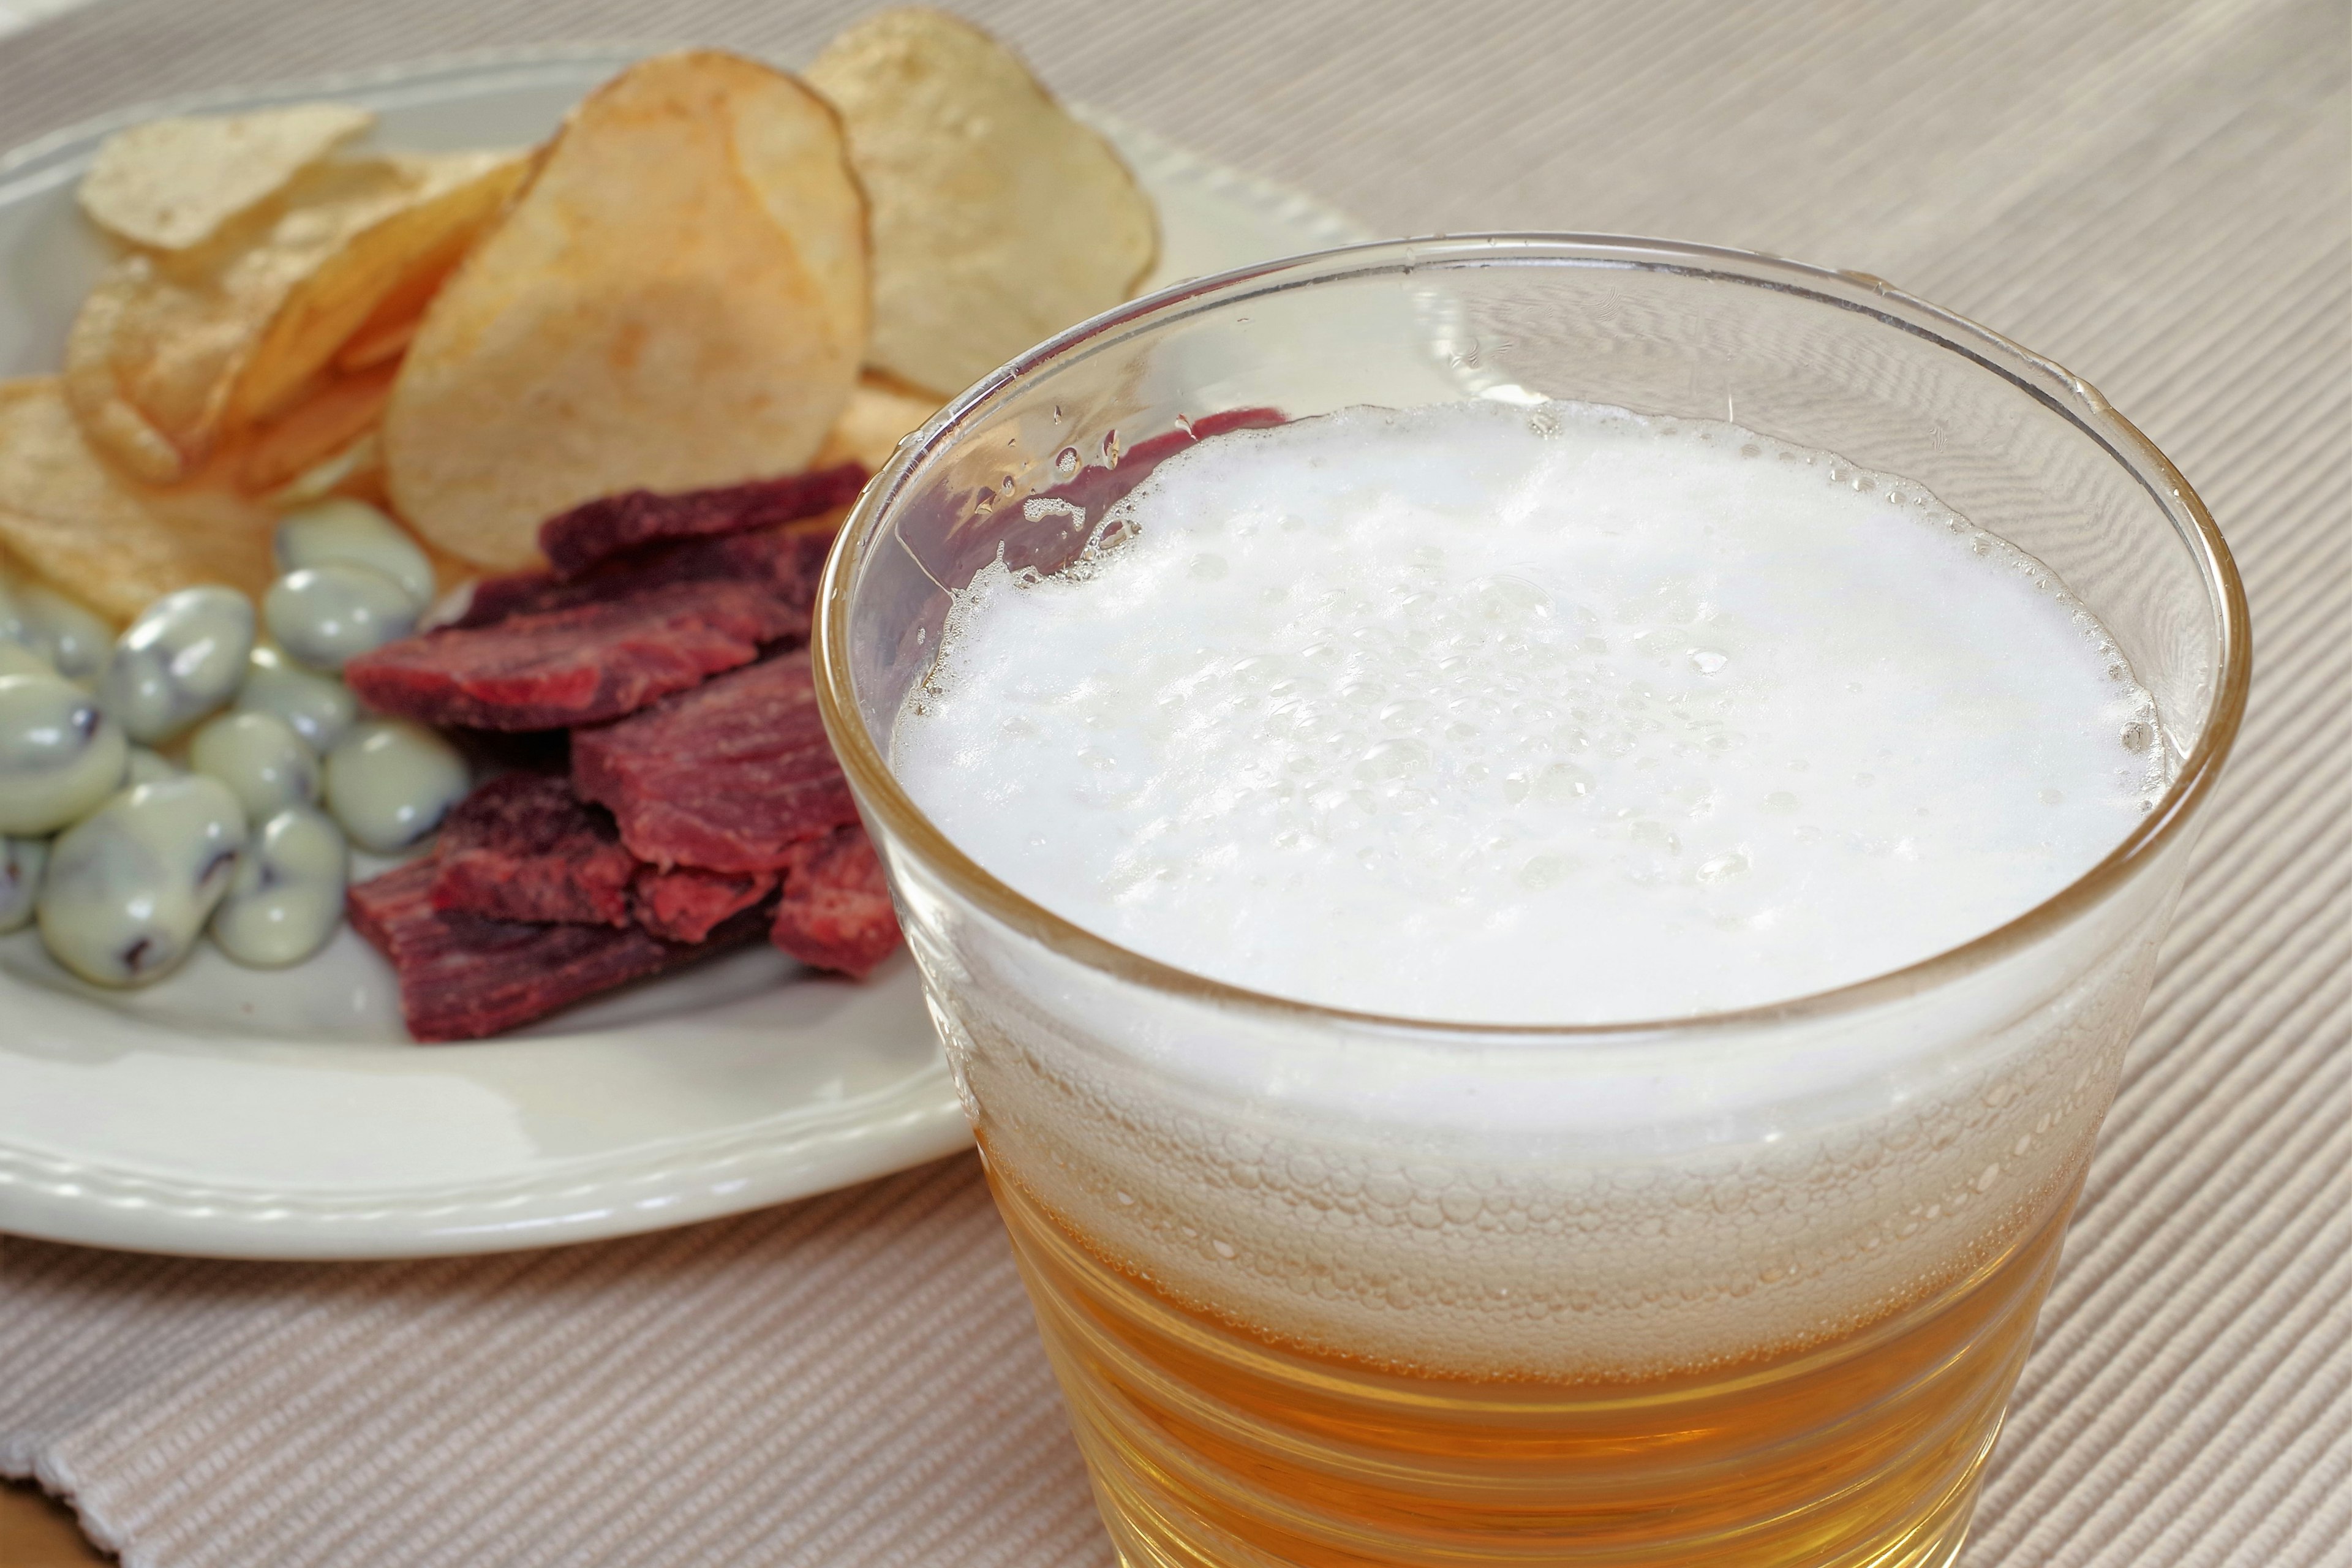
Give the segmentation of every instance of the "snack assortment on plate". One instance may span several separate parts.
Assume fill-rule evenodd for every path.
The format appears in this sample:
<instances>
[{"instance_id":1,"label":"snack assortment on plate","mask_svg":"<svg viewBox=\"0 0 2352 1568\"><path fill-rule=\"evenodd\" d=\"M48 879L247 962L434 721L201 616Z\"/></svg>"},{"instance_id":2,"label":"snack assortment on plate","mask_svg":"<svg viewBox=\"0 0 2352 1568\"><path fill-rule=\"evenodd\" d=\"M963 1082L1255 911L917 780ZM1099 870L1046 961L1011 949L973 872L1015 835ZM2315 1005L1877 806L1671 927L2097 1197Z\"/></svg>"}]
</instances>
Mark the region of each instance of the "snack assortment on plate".
<instances>
[{"instance_id":1,"label":"snack assortment on plate","mask_svg":"<svg viewBox=\"0 0 2352 1568\"><path fill-rule=\"evenodd\" d=\"M873 469L953 391L1041 337L1127 297L1150 268L1157 237L1150 203L1105 142L1062 110L1006 49L957 17L913 8L880 14L844 32L804 79L740 57L696 49L645 59L588 95L542 147L417 155L364 146L373 116L335 102L147 122L109 138L79 191L81 211L116 247L69 330L59 374L0 382L0 932L33 926L58 963L100 985L142 985L173 971L202 938L252 967L299 964L350 921L392 964L418 1040L474 1039L761 936L811 967L862 978L899 942L885 882L818 720L805 647L817 581L840 518ZM399 861L354 881L355 854Z\"/></svg>"}]
</instances>

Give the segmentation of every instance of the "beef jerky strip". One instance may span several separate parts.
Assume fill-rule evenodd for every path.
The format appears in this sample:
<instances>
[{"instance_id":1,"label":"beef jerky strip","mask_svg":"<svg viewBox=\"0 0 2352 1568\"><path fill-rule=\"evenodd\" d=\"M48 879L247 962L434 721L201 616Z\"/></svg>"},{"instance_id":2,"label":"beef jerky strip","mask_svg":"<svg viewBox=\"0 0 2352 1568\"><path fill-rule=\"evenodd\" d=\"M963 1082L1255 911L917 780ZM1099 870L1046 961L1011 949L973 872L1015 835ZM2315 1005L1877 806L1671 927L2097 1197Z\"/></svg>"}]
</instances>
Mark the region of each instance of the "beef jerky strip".
<instances>
[{"instance_id":1,"label":"beef jerky strip","mask_svg":"<svg viewBox=\"0 0 2352 1568\"><path fill-rule=\"evenodd\" d=\"M795 845L857 820L847 785L818 716L808 655L802 650L723 675L614 723L575 732L572 746L573 786L578 795L612 809L625 844L641 859L665 868L679 865L736 873L780 870L793 864Z\"/></svg>"},{"instance_id":2,"label":"beef jerky strip","mask_svg":"<svg viewBox=\"0 0 2352 1568\"><path fill-rule=\"evenodd\" d=\"M531 572L485 578L475 583L462 610L443 625L461 629L492 626L520 615L545 613L626 598L656 586L676 583L720 581L761 585L786 610L788 626L784 639L805 638L818 581L835 533L829 527L774 530L656 546L608 562L572 582L560 580L551 572Z\"/></svg>"},{"instance_id":3,"label":"beef jerky strip","mask_svg":"<svg viewBox=\"0 0 2352 1568\"><path fill-rule=\"evenodd\" d=\"M347 907L354 928L390 961L397 977L404 1018L413 1036L423 1043L476 1039L513 1028L604 991L675 968L757 937L770 917L755 907L723 921L702 943L665 942L635 928L563 923L543 924L506 921L432 907L432 862L418 858L351 889Z\"/></svg>"},{"instance_id":4,"label":"beef jerky strip","mask_svg":"<svg viewBox=\"0 0 2352 1568\"><path fill-rule=\"evenodd\" d=\"M803 963L862 978L899 945L901 935L881 866L862 826L852 824L803 845L786 876L784 895L778 904L770 934L774 945Z\"/></svg>"},{"instance_id":5,"label":"beef jerky strip","mask_svg":"<svg viewBox=\"0 0 2352 1568\"><path fill-rule=\"evenodd\" d=\"M542 522L538 540L557 581L572 581L600 564L656 542L742 533L818 515L854 501L869 476L863 465L850 463L780 478L682 492L659 493L641 489L591 500Z\"/></svg>"},{"instance_id":6,"label":"beef jerky strip","mask_svg":"<svg viewBox=\"0 0 2352 1568\"><path fill-rule=\"evenodd\" d=\"M453 809L439 831L431 893L433 907L509 921L625 925L631 922L631 885L641 865L622 845L608 812L577 799L565 777L513 773L488 780ZM714 920L688 937L672 940L700 940Z\"/></svg>"},{"instance_id":7,"label":"beef jerky strip","mask_svg":"<svg viewBox=\"0 0 2352 1568\"><path fill-rule=\"evenodd\" d=\"M346 664L345 680L370 708L433 724L512 731L562 728L617 718L756 658L760 650L806 624L763 589L749 584L707 581L661 584L604 603L511 617L487 627L443 629L388 644Z\"/></svg>"},{"instance_id":8,"label":"beef jerky strip","mask_svg":"<svg viewBox=\"0 0 2352 1568\"><path fill-rule=\"evenodd\" d=\"M679 866L666 870L640 864L630 887L628 903L631 917L642 930L669 942L699 942L724 921L767 900L781 879L778 872L726 873Z\"/></svg>"}]
</instances>

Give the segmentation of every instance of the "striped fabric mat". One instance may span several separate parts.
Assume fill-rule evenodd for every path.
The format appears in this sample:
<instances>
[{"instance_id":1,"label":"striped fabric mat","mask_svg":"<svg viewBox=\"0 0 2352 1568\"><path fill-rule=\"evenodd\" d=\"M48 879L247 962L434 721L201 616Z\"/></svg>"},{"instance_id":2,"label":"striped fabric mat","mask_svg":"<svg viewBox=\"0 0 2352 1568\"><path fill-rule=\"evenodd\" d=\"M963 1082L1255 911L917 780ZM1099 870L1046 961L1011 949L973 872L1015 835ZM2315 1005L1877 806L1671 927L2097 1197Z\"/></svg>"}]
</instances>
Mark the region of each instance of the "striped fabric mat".
<instances>
[{"instance_id":1,"label":"striped fabric mat","mask_svg":"<svg viewBox=\"0 0 2352 1568\"><path fill-rule=\"evenodd\" d=\"M1553 227L1699 237L1865 269L1995 326L2090 379L2181 464L2236 546L2252 599L2259 661L2253 707L2216 808L1967 1553L1973 1567L2352 1564L2352 149L2344 0L1641 0L1637 3L969 0L961 7L1016 39L1060 89L1335 201L1385 232ZM0 1241L0 1468L72 1492L91 1532L139 1566L553 1563L1094 1566L1109 1562L996 1225L969 1160L806 1204L672 1234L537 1255L364 1268L187 1263ZM128 100L492 44L662 35L803 55L860 6L831 0L112 0L0 41L0 145Z\"/></svg>"}]
</instances>

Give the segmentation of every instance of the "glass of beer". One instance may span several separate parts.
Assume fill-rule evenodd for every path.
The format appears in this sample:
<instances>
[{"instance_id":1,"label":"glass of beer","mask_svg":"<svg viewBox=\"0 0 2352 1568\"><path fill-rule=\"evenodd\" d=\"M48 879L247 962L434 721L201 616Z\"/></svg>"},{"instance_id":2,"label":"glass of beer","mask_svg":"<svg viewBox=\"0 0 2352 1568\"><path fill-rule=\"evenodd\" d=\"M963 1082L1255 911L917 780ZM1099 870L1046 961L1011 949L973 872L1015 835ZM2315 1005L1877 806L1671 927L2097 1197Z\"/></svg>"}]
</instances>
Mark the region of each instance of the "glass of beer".
<instances>
[{"instance_id":1,"label":"glass of beer","mask_svg":"<svg viewBox=\"0 0 2352 1568\"><path fill-rule=\"evenodd\" d=\"M880 854L1111 1536L1129 1568L1804 1564L1913 1568L1955 1558L2178 896L2202 808L2241 718L2250 653L2242 590L2210 516L2174 467L2088 384L2000 337L1870 279L1721 248L1538 234L1360 246L1185 283L1073 328L969 391L907 443L858 503L827 574L814 635L824 717ZM1156 464L1164 501L1222 439L1275 463L1317 416L1381 409L1430 487L1450 483L1440 408L1470 400L1553 433L1561 409L1606 409L1585 440L1657 431L1889 504L1881 528L1946 526L2063 606L2144 708L2123 723L2113 761L2152 769L2145 794L2059 886L1893 963L1870 942L1924 911L1846 899L1829 860L1781 912L1848 909L1801 946L1738 972L1746 935L1647 933L1633 916L1551 944L1521 921L1515 960L1463 989L1496 922L1475 900L1290 908L1298 882L1229 900L1255 965L1236 979L1217 944L1150 952L1116 886L1097 909L1036 893L1020 856L1085 861L1081 783L1042 788L982 748L957 752L910 785L905 731L950 693L969 718L1013 697L950 667L982 581L1003 590L1114 568ZM1602 840L1672 871L1671 908L1706 913L1727 856L1697 868L1622 795L1643 787L1642 757L1607 758L1605 714L1585 762L1531 775ZM1171 643L1215 637L1189 598L1236 580L1204 554L1150 605ZM1677 645L1625 691L1700 690L1727 657ZM1285 935L1387 955L1290 983ZM1365 720L1361 833L1389 807L1375 718ZM1858 597L1797 588L1795 611L1833 621L1878 612ZM1289 686L1339 710L1365 682L1314 687L1309 647ZM1993 733L1989 782L2047 737ZM1620 658L1606 616L1559 658ZM1591 1016L1638 968L1643 1013ZM1909 741L1889 732L1814 738L1894 757ZM1412 720L1415 691L1387 689L1366 712ZM946 830L940 781L960 779L970 808ZM1394 927L1430 932L1422 976ZM1998 816L1992 782L1951 797ZM1029 772L1081 766L1058 741ZM1976 721L1948 702L1921 726ZM1491 886L1531 888L1532 858ZM1393 1002L1454 996L1434 1016ZM1473 584L1507 611L1503 576Z\"/></svg>"}]
</instances>

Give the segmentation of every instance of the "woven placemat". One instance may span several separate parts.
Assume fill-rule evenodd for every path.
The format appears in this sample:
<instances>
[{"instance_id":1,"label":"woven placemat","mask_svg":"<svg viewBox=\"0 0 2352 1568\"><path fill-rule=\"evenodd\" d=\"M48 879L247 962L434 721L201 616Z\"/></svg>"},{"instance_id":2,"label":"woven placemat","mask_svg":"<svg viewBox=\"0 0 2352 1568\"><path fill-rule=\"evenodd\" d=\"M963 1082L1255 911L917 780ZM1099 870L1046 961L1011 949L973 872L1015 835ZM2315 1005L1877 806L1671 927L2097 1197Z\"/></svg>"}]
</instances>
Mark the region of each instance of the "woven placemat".
<instances>
[{"instance_id":1,"label":"woven placemat","mask_svg":"<svg viewBox=\"0 0 2352 1568\"><path fill-rule=\"evenodd\" d=\"M1867 270L2000 329L2095 382L2179 461L2222 522L2249 583L2258 646L2256 689L1979 1515L1974 1566L2352 1563L2352 163L2343 0L1791 0L1788 3L1329 0L1102 5L1098 0L971 0L961 7L1019 43L1057 89L1338 203L1384 232L1553 227L1699 237ZM619 1244L457 1262L334 1267L187 1263L0 1241L0 1469L71 1491L89 1530L134 1565L596 1563L1099 1565L1109 1560L985 1194L968 1158L789 1208ZM0 145L152 96L503 44L664 37L803 56L862 5L781 0L116 0L0 41Z\"/></svg>"}]
</instances>

